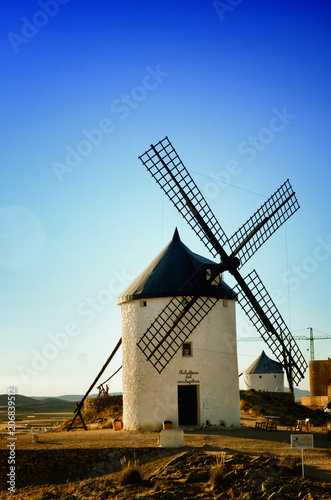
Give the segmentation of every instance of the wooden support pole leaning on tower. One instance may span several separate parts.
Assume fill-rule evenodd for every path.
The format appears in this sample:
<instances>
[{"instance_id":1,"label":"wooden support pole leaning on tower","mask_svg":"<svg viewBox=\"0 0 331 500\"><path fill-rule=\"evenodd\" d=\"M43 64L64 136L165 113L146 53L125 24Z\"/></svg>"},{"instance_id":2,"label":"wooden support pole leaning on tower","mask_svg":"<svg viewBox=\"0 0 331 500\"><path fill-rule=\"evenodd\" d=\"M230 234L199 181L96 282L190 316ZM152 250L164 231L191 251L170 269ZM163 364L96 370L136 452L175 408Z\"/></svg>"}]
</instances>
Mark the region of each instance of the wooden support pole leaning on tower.
<instances>
[{"instance_id":1,"label":"wooden support pole leaning on tower","mask_svg":"<svg viewBox=\"0 0 331 500\"><path fill-rule=\"evenodd\" d=\"M96 384L103 373L114 356L119 348L122 342L122 338L120 338L120 339L112 352L105 363L95 379L86 393L82 399L79 403L76 403L77 407L74 411L75 415L73 419L68 428L68 432L69 431L71 430L76 419L79 416L83 424L83 428L87 431L87 428L82 416L81 411L82 408L85 400L88 396Z\"/></svg>"}]
</instances>

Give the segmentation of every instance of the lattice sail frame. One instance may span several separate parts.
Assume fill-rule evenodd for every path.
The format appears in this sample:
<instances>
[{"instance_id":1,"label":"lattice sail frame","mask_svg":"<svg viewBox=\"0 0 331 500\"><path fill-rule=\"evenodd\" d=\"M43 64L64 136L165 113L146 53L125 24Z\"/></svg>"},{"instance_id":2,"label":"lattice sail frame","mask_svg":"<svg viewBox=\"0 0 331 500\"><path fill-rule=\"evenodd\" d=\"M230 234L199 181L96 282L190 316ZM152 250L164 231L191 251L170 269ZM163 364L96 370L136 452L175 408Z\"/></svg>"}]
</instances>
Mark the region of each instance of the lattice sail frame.
<instances>
[{"instance_id":1,"label":"lattice sail frame","mask_svg":"<svg viewBox=\"0 0 331 500\"><path fill-rule=\"evenodd\" d=\"M218 299L214 298L189 297L174 297L159 314L140 340L137 345L159 373L163 370L193 331L215 305ZM185 309L186 304L191 303L189 308Z\"/></svg>"},{"instance_id":2,"label":"lattice sail frame","mask_svg":"<svg viewBox=\"0 0 331 500\"><path fill-rule=\"evenodd\" d=\"M232 251L240 260L241 266L247 262L252 256L271 235L290 217L300 208L299 204L296 198L289 180L287 180L253 215L229 240L229 244Z\"/></svg>"},{"instance_id":3,"label":"lattice sail frame","mask_svg":"<svg viewBox=\"0 0 331 500\"><path fill-rule=\"evenodd\" d=\"M257 250L299 207L296 198L288 179L229 240L217 220L203 196L183 164L168 138L166 137L143 154L139 158L174 205L214 257L220 256L224 271L228 269L239 282L243 280L237 270L239 258L245 263ZM183 311L183 304L175 298L164 309L146 332L138 344L142 351L160 373L198 324L194 320L194 309L189 313L187 308ZM245 298L247 302L247 313L261 333L267 331L266 341L271 349L276 337L279 345L275 349L276 355L283 358L290 370L297 365L293 380L300 381L307 365L299 349L283 321L276 325L283 333L279 337L273 330L273 323L277 317L282 318L275 305L271 306L272 299L266 301L266 295L261 293L261 301L264 295L266 306L270 319L254 299L254 306L262 311L261 316L265 316L263 321L250 302L253 298L250 288L246 287L251 299ZM207 298L202 311L201 321L213 306ZM227 243L232 251L230 257L223 248ZM290 351L292 339L295 345L294 356ZM200 303L193 297L194 301L196 306ZM286 342L282 342L285 334ZM285 354L289 357L287 363ZM242 286L246 286L243 281Z\"/></svg>"},{"instance_id":4,"label":"lattice sail frame","mask_svg":"<svg viewBox=\"0 0 331 500\"><path fill-rule=\"evenodd\" d=\"M217 220L199 189L190 175L167 137L161 141L153 146L141 156L139 158L150 173L173 204L192 228L199 238L207 247L214 257L218 256L219 252L214 248L220 242L224 245L229 241ZM202 225L208 226L210 233L210 238L202 229Z\"/></svg>"},{"instance_id":5,"label":"lattice sail frame","mask_svg":"<svg viewBox=\"0 0 331 500\"><path fill-rule=\"evenodd\" d=\"M256 271L254 270L245 278L245 282L254 295L258 303L259 308L261 308L278 334L278 337L273 333L268 330L249 300L238 285L234 286L234 290L238 295L238 300L242 308L275 356L276 359L287 358L289 366L294 361L293 366L291 366L293 382L298 384L302 378L308 366L296 342L279 312L275 304L263 284Z\"/></svg>"}]
</instances>

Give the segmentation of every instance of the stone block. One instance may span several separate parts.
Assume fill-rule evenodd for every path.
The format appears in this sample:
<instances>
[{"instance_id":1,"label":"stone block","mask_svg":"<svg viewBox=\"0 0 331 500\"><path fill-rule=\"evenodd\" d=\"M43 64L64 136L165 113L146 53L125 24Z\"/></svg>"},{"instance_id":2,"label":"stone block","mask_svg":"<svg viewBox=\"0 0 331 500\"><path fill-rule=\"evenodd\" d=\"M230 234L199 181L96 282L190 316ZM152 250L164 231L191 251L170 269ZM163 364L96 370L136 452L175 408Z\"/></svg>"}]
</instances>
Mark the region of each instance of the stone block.
<instances>
[{"instance_id":1,"label":"stone block","mask_svg":"<svg viewBox=\"0 0 331 500\"><path fill-rule=\"evenodd\" d=\"M160 434L160 440L159 438L160 447L171 448L177 448L184 447L184 431L179 429L165 429L167 430L162 430Z\"/></svg>"}]
</instances>

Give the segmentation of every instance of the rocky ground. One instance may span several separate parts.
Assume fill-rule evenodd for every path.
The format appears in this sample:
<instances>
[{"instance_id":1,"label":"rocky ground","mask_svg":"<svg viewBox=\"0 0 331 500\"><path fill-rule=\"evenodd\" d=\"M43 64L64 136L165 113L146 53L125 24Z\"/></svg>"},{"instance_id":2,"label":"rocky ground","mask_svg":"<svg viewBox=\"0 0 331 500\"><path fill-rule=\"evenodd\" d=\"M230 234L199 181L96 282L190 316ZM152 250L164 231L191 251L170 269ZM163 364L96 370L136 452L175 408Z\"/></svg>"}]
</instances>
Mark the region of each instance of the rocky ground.
<instances>
[{"instance_id":1,"label":"rocky ground","mask_svg":"<svg viewBox=\"0 0 331 500\"><path fill-rule=\"evenodd\" d=\"M89 431L79 429L68 432L64 428L58 432L39 434L39 443L34 443L30 434L18 436L16 450L26 450L54 454L56 450L72 450L75 454L81 450L107 450L107 459L100 461L92 460L69 471L55 484L43 484L17 489L14 496L19 499L46 500L58 499L65 500L88 499L139 499L182 500L194 498L199 499L268 499L272 500L301 499L306 500L331 499L331 440L322 424L322 414L312 414L314 424L310 432L314 437L314 448L304 450L304 478L302 474L301 449L291 449L289 436L296 431L287 427L284 419L275 431L255 430L255 422L263 419L261 415L276 409L267 407L265 400L263 411L252 410L254 402L246 402L241 414L241 427L236 429L212 426L199 429L185 429L185 447L180 449L159 448L159 432L142 432L116 431L110 427L112 418L121 416L121 408L115 407L101 416L86 415ZM1 492L0 498L6 500L12 496L7 492ZM307 412L304 408L294 408L293 412ZM6 442L4 438L0 442L0 448L5 449ZM276 412L281 415L281 408Z\"/></svg>"},{"instance_id":2,"label":"rocky ground","mask_svg":"<svg viewBox=\"0 0 331 500\"><path fill-rule=\"evenodd\" d=\"M230 453L203 449L177 452L171 457L154 457L153 461L140 465L134 462L123 464L120 472L109 474L105 473L104 463L94 464L94 477L59 485L26 488L19 491L16 497L22 499L48 500L55 499L71 500L82 499L139 499L184 500L193 498L200 499L264 499L273 500L296 499L309 500L330 499L330 483L320 482L302 477L300 459L289 455L279 459L267 454L255 456L238 453ZM2 498L8 498L5 494Z\"/></svg>"},{"instance_id":3,"label":"rocky ground","mask_svg":"<svg viewBox=\"0 0 331 500\"><path fill-rule=\"evenodd\" d=\"M38 443L33 443L30 435L20 436L17 442L17 449L44 450L67 449L105 448L123 450L131 450L131 454L111 451L107 460L100 462L93 461L64 478L61 484L53 485L30 486L16 491L16 498L40 500L63 499L69 500L82 499L138 499L183 500L191 498L204 499L210 498L231 499L268 499L272 500L297 499L311 500L331 499L331 442L321 428L316 427L311 431L314 435L314 448L305 450L305 477L302 478L301 451L290 447L290 431L283 427L274 432L254 430L256 417L246 416L242 417L242 427L238 429L221 429L213 427L185 431L185 449L167 449L158 447L158 432L137 433L110 429L40 434ZM4 491L0 498L7 499L10 495Z\"/></svg>"}]
</instances>

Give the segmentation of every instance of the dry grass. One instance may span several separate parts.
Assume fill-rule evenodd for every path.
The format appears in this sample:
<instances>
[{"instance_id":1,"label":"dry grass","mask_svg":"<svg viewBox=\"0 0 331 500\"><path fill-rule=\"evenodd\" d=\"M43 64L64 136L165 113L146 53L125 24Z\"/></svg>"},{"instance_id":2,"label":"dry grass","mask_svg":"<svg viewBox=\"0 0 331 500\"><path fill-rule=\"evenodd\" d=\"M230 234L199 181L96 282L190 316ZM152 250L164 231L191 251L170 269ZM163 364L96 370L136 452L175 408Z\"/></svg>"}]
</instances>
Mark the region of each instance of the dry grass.
<instances>
[{"instance_id":1,"label":"dry grass","mask_svg":"<svg viewBox=\"0 0 331 500\"><path fill-rule=\"evenodd\" d=\"M127 462L125 458L121 461L122 469L120 477L120 482L121 486L134 485L141 485L143 481L138 463L136 460Z\"/></svg>"},{"instance_id":2,"label":"dry grass","mask_svg":"<svg viewBox=\"0 0 331 500\"><path fill-rule=\"evenodd\" d=\"M240 391L240 409L250 415L258 417L262 417L265 415L277 415L279 418L279 425L287 425L288 421L291 420L310 418L311 422L314 426L322 426L327 420L327 414L320 410L314 410L292 401L290 394L286 393L278 393L272 392L248 390L250 391Z\"/></svg>"},{"instance_id":3,"label":"dry grass","mask_svg":"<svg viewBox=\"0 0 331 500\"><path fill-rule=\"evenodd\" d=\"M212 485L213 489L219 489L222 487L227 470L225 463L225 458L226 454L225 452L221 452L219 453L215 453L215 459L216 463L215 464L212 468L210 472L210 481Z\"/></svg>"}]
</instances>

